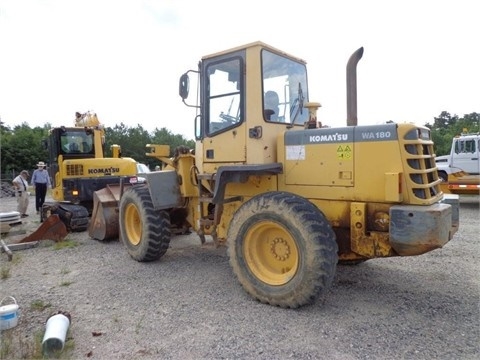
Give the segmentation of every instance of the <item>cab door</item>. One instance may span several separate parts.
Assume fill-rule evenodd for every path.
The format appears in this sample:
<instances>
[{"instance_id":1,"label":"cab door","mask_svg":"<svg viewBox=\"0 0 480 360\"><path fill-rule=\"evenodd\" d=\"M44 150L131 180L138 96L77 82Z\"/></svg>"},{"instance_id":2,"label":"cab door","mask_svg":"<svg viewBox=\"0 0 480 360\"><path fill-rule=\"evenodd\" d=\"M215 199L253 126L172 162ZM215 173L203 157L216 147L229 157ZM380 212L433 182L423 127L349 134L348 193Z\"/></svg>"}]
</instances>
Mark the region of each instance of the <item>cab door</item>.
<instances>
[{"instance_id":1,"label":"cab door","mask_svg":"<svg viewBox=\"0 0 480 360\"><path fill-rule=\"evenodd\" d=\"M471 138L460 138L456 140L455 149L453 165L471 174L479 174L480 161L479 152L479 139Z\"/></svg>"},{"instance_id":2,"label":"cab door","mask_svg":"<svg viewBox=\"0 0 480 360\"><path fill-rule=\"evenodd\" d=\"M204 63L204 69L205 79L203 92L205 108L203 123L204 128L203 147L203 163L237 163L246 161L245 142L246 144L244 98L245 100L244 57L241 51L227 56L220 57Z\"/></svg>"}]
</instances>

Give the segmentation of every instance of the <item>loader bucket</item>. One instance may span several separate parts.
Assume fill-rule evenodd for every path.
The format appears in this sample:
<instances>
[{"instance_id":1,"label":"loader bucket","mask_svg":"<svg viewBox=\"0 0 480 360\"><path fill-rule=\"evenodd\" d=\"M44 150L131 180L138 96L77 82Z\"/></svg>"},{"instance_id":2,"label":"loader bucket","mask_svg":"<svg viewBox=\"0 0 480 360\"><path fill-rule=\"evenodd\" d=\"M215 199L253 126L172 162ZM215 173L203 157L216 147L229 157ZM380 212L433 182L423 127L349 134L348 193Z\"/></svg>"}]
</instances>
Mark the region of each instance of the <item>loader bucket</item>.
<instances>
[{"instance_id":1,"label":"loader bucket","mask_svg":"<svg viewBox=\"0 0 480 360\"><path fill-rule=\"evenodd\" d=\"M53 214L43 221L40 227L31 234L18 242L20 243L24 243L37 241L42 240L52 240L56 242L62 241L66 237L68 233L67 229L65 225L57 214Z\"/></svg>"},{"instance_id":2,"label":"loader bucket","mask_svg":"<svg viewBox=\"0 0 480 360\"><path fill-rule=\"evenodd\" d=\"M93 201L94 199L93 209L89 227L88 229L90 237L97 240L105 240L118 239L119 231L119 209L118 207L121 195L125 187L132 185L108 185L105 188L94 192Z\"/></svg>"}]
</instances>

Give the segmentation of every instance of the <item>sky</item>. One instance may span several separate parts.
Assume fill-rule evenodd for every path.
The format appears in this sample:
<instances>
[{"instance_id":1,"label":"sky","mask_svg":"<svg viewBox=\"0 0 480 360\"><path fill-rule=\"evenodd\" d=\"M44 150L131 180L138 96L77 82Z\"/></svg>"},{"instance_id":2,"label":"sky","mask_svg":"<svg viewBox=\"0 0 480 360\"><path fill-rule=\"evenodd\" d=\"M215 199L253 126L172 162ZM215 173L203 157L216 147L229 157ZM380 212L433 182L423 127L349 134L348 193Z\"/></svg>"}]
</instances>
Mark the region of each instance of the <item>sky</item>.
<instances>
[{"instance_id":1,"label":"sky","mask_svg":"<svg viewBox=\"0 0 480 360\"><path fill-rule=\"evenodd\" d=\"M107 128L122 123L130 127L140 126L149 131L164 128L193 140L195 109L186 107L178 94L178 79L186 70L195 69L202 56L256 41L261 41L307 61L309 84L309 100L322 103L317 117L326 126L346 126L346 64L351 54L360 47L364 47L364 54L357 67L358 125L380 124L390 120L397 122L430 123L443 111L460 116L480 111L480 32L476 0L368 0L296 1L144 0L0 0L0 120L9 127L26 123L33 128L49 123L53 126L73 126L76 112L94 111Z\"/></svg>"}]
</instances>

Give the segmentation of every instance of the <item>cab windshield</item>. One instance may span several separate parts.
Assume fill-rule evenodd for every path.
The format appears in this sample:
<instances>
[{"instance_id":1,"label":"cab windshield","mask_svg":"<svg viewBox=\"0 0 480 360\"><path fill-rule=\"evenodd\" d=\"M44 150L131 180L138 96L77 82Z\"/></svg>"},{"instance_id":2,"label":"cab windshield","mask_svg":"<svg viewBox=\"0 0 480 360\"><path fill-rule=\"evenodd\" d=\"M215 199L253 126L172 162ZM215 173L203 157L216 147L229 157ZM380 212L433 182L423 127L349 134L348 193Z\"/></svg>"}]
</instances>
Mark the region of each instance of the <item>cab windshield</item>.
<instances>
[{"instance_id":1,"label":"cab windshield","mask_svg":"<svg viewBox=\"0 0 480 360\"><path fill-rule=\"evenodd\" d=\"M62 153L67 154L89 154L93 153L93 134L86 134L84 131L80 132L67 131L62 133L60 137L60 141Z\"/></svg>"},{"instance_id":2,"label":"cab windshield","mask_svg":"<svg viewBox=\"0 0 480 360\"><path fill-rule=\"evenodd\" d=\"M302 107L308 100L307 73L305 64L279 55L267 50L262 50L262 72L264 103L264 119L269 122L278 122L302 125L308 120L308 111Z\"/></svg>"}]
</instances>

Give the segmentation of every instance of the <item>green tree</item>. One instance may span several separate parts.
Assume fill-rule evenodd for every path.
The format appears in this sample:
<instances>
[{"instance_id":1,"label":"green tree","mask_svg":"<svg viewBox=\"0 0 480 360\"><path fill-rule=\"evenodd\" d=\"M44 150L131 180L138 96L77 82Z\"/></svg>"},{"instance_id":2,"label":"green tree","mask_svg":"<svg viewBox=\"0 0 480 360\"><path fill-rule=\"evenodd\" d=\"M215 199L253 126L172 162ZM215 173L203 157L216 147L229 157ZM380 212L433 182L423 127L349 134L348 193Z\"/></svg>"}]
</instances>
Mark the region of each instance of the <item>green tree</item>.
<instances>
[{"instance_id":1,"label":"green tree","mask_svg":"<svg viewBox=\"0 0 480 360\"><path fill-rule=\"evenodd\" d=\"M156 128L151 134L147 131L139 124L136 128L128 127L123 122L114 127L105 129L106 145L106 150L107 156L111 156L111 152L110 148L114 144L120 145L123 157L133 157L136 161L144 163L151 169L160 164L157 160L146 155L146 144L153 144L170 145L170 155L172 156L175 149L179 146L186 146L193 150L195 146L195 141L185 139L182 135L174 134L164 127L160 129Z\"/></svg>"},{"instance_id":2,"label":"green tree","mask_svg":"<svg viewBox=\"0 0 480 360\"><path fill-rule=\"evenodd\" d=\"M47 137L50 125L46 124L43 128L40 127L30 128L26 122L11 129L2 125L1 130L1 173L13 176L18 174L21 170L25 169L31 171L35 168L35 164L39 161L47 161L48 157L48 153L42 144L42 139Z\"/></svg>"},{"instance_id":3,"label":"green tree","mask_svg":"<svg viewBox=\"0 0 480 360\"><path fill-rule=\"evenodd\" d=\"M156 128L153 133L152 138L152 142L156 144L164 144L170 146L170 155L173 155L174 149L180 146L185 146L191 149L195 149L195 141L186 139L182 135L174 134L170 131L164 127L160 129Z\"/></svg>"},{"instance_id":4,"label":"green tree","mask_svg":"<svg viewBox=\"0 0 480 360\"><path fill-rule=\"evenodd\" d=\"M106 153L111 157L111 151L110 149L113 144L121 145L122 156L127 157L131 157L140 162L144 162L145 158L145 145L151 142L149 132L139 125L135 128L126 126L126 125L122 123L112 128L106 128L105 137L106 135Z\"/></svg>"},{"instance_id":5,"label":"green tree","mask_svg":"<svg viewBox=\"0 0 480 360\"><path fill-rule=\"evenodd\" d=\"M37 161L43 161L48 162L48 151L43 145L43 140L47 138L51 125L47 124L43 127L30 128L26 122L12 128L5 126L0 120L0 157L1 173L9 179L17 175L22 169L33 170ZM111 145L116 144L121 146L122 152L122 156L134 158L137 162L143 162L153 169L159 162L153 158L146 156L146 145L152 143L169 145L171 149L171 155L177 146L183 145L194 149L195 143L191 140L187 140L181 135L175 135L165 128L157 129L151 134L139 124L137 127L129 127L122 123L114 127L105 129L105 157L112 156Z\"/></svg>"}]
</instances>

